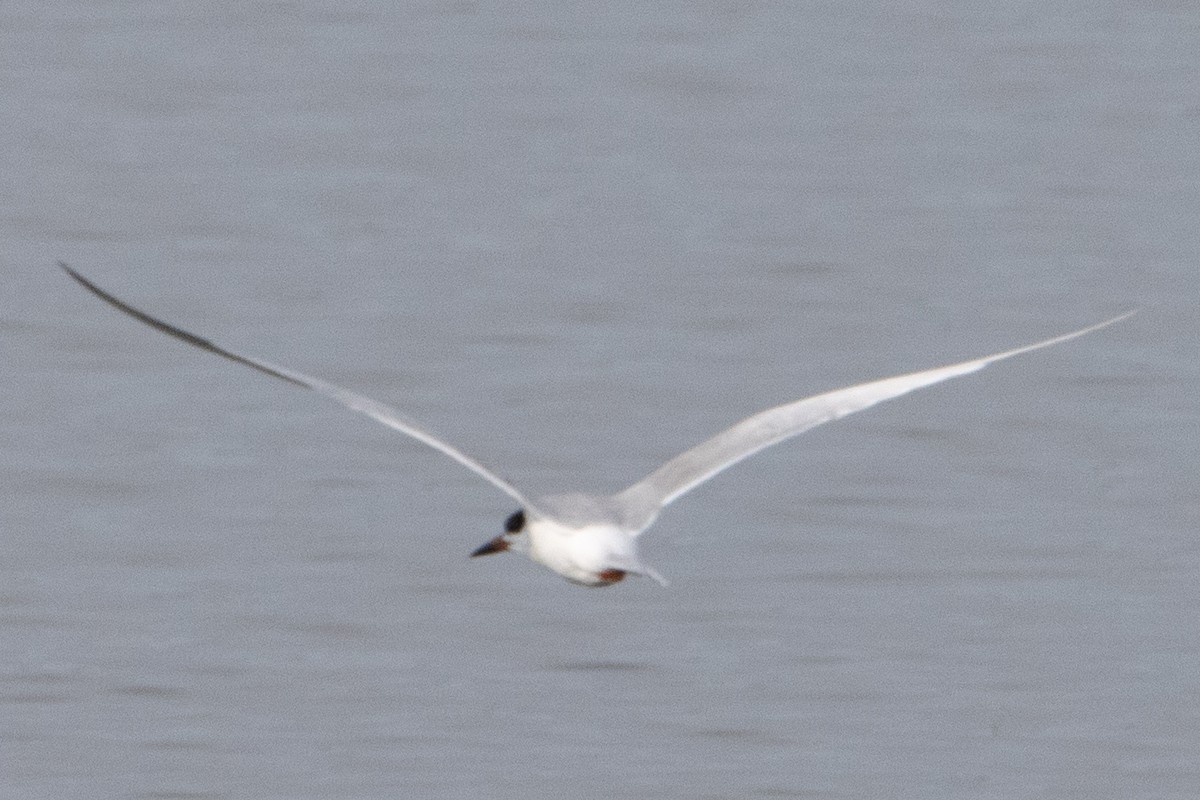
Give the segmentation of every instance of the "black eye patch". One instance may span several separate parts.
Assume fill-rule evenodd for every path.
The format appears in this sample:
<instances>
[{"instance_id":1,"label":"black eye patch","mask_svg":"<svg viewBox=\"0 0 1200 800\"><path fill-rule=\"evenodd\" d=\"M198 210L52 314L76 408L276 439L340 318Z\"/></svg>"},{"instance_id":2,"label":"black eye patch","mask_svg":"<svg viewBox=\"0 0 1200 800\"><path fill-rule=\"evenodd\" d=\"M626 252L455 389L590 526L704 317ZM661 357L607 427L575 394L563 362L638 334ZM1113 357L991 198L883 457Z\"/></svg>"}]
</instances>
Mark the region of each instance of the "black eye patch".
<instances>
[{"instance_id":1,"label":"black eye patch","mask_svg":"<svg viewBox=\"0 0 1200 800\"><path fill-rule=\"evenodd\" d=\"M505 526L506 533L517 533L523 530L526 524L525 514L523 510L518 510L512 514L506 519Z\"/></svg>"}]
</instances>

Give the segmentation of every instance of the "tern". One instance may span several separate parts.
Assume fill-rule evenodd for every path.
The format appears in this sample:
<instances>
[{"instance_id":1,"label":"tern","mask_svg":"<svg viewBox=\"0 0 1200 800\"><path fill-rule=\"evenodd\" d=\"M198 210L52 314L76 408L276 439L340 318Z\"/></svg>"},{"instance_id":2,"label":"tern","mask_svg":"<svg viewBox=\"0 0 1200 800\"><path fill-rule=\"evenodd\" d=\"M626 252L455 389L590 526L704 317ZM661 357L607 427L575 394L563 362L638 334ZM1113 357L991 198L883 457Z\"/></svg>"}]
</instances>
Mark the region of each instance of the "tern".
<instances>
[{"instance_id":1,"label":"tern","mask_svg":"<svg viewBox=\"0 0 1200 800\"><path fill-rule=\"evenodd\" d=\"M434 434L398 410L340 386L259 359L241 355L134 308L105 291L61 261L58 265L80 285L112 306L155 329L197 347L279 379L326 396L440 452L476 473L515 500L520 508L507 517L503 531L470 554L475 557L507 551L521 552L573 583L593 588L616 584L630 574L646 576L665 586L668 582L638 556L637 541L665 507L689 491L751 455L815 427L933 384L978 371L995 362L1077 338L1130 317L1136 309L1087 327L1021 347L975 359L837 389L760 411L671 459L638 482L613 495L574 493L545 496L527 495L498 474Z\"/></svg>"}]
</instances>

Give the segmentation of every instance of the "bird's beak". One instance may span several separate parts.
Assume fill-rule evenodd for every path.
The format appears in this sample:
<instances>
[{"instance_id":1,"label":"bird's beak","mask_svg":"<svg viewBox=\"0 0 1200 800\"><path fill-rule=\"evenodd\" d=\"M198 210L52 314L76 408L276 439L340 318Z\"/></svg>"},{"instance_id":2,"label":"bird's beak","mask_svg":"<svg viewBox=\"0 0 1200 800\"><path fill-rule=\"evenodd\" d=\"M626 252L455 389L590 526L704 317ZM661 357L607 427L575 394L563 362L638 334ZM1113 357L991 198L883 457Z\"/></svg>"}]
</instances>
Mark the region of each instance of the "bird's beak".
<instances>
[{"instance_id":1,"label":"bird's beak","mask_svg":"<svg viewBox=\"0 0 1200 800\"><path fill-rule=\"evenodd\" d=\"M471 553L471 557L475 557L499 553L509 549L509 544L504 536L497 536L475 550Z\"/></svg>"}]
</instances>

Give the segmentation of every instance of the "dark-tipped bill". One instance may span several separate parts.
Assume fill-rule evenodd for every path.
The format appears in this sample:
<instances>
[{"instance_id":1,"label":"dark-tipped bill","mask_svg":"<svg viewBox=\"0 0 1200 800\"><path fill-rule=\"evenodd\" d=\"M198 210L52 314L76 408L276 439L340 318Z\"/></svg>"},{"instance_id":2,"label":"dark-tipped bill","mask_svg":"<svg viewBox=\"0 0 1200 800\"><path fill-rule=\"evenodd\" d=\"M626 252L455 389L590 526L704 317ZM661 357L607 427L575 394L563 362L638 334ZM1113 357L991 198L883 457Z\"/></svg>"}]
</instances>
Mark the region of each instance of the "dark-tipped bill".
<instances>
[{"instance_id":1,"label":"dark-tipped bill","mask_svg":"<svg viewBox=\"0 0 1200 800\"><path fill-rule=\"evenodd\" d=\"M509 544L503 536L497 536L486 543L471 553L471 557L475 557L499 553L509 549Z\"/></svg>"}]
</instances>

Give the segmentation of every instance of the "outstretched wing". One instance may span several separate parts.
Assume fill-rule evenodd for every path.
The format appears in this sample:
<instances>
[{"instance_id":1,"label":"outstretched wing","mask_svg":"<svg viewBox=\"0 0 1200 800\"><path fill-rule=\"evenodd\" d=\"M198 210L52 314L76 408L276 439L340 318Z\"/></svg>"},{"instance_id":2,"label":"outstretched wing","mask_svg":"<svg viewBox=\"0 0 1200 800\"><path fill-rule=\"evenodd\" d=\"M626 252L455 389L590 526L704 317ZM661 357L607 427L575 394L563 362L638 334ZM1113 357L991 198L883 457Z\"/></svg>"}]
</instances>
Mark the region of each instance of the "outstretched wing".
<instances>
[{"instance_id":1,"label":"outstretched wing","mask_svg":"<svg viewBox=\"0 0 1200 800\"><path fill-rule=\"evenodd\" d=\"M101 289L60 260L59 266L81 285L95 295L119 310L160 331L185 342L261 372L334 399L349 409L362 413L391 428L407 435L448 456L473 471L510 496L524 507L531 507L524 495L508 482L473 459L431 433L396 409L341 387L304 374L230 351L210 341L160 320L132 307Z\"/></svg>"},{"instance_id":2,"label":"outstretched wing","mask_svg":"<svg viewBox=\"0 0 1200 800\"><path fill-rule=\"evenodd\" d=\"M631 526L644 530L662 508L693 488L731 466L763 449L818 426L918 389L980 370L994 362L1066 341L1113 324L1135 314L1135 310L1092 326L1033 344L992 355L947 366L892 377L835 390L772 408L753 415L670 460L645 478L617 495Z\"/></svg>"}]
</instances>

